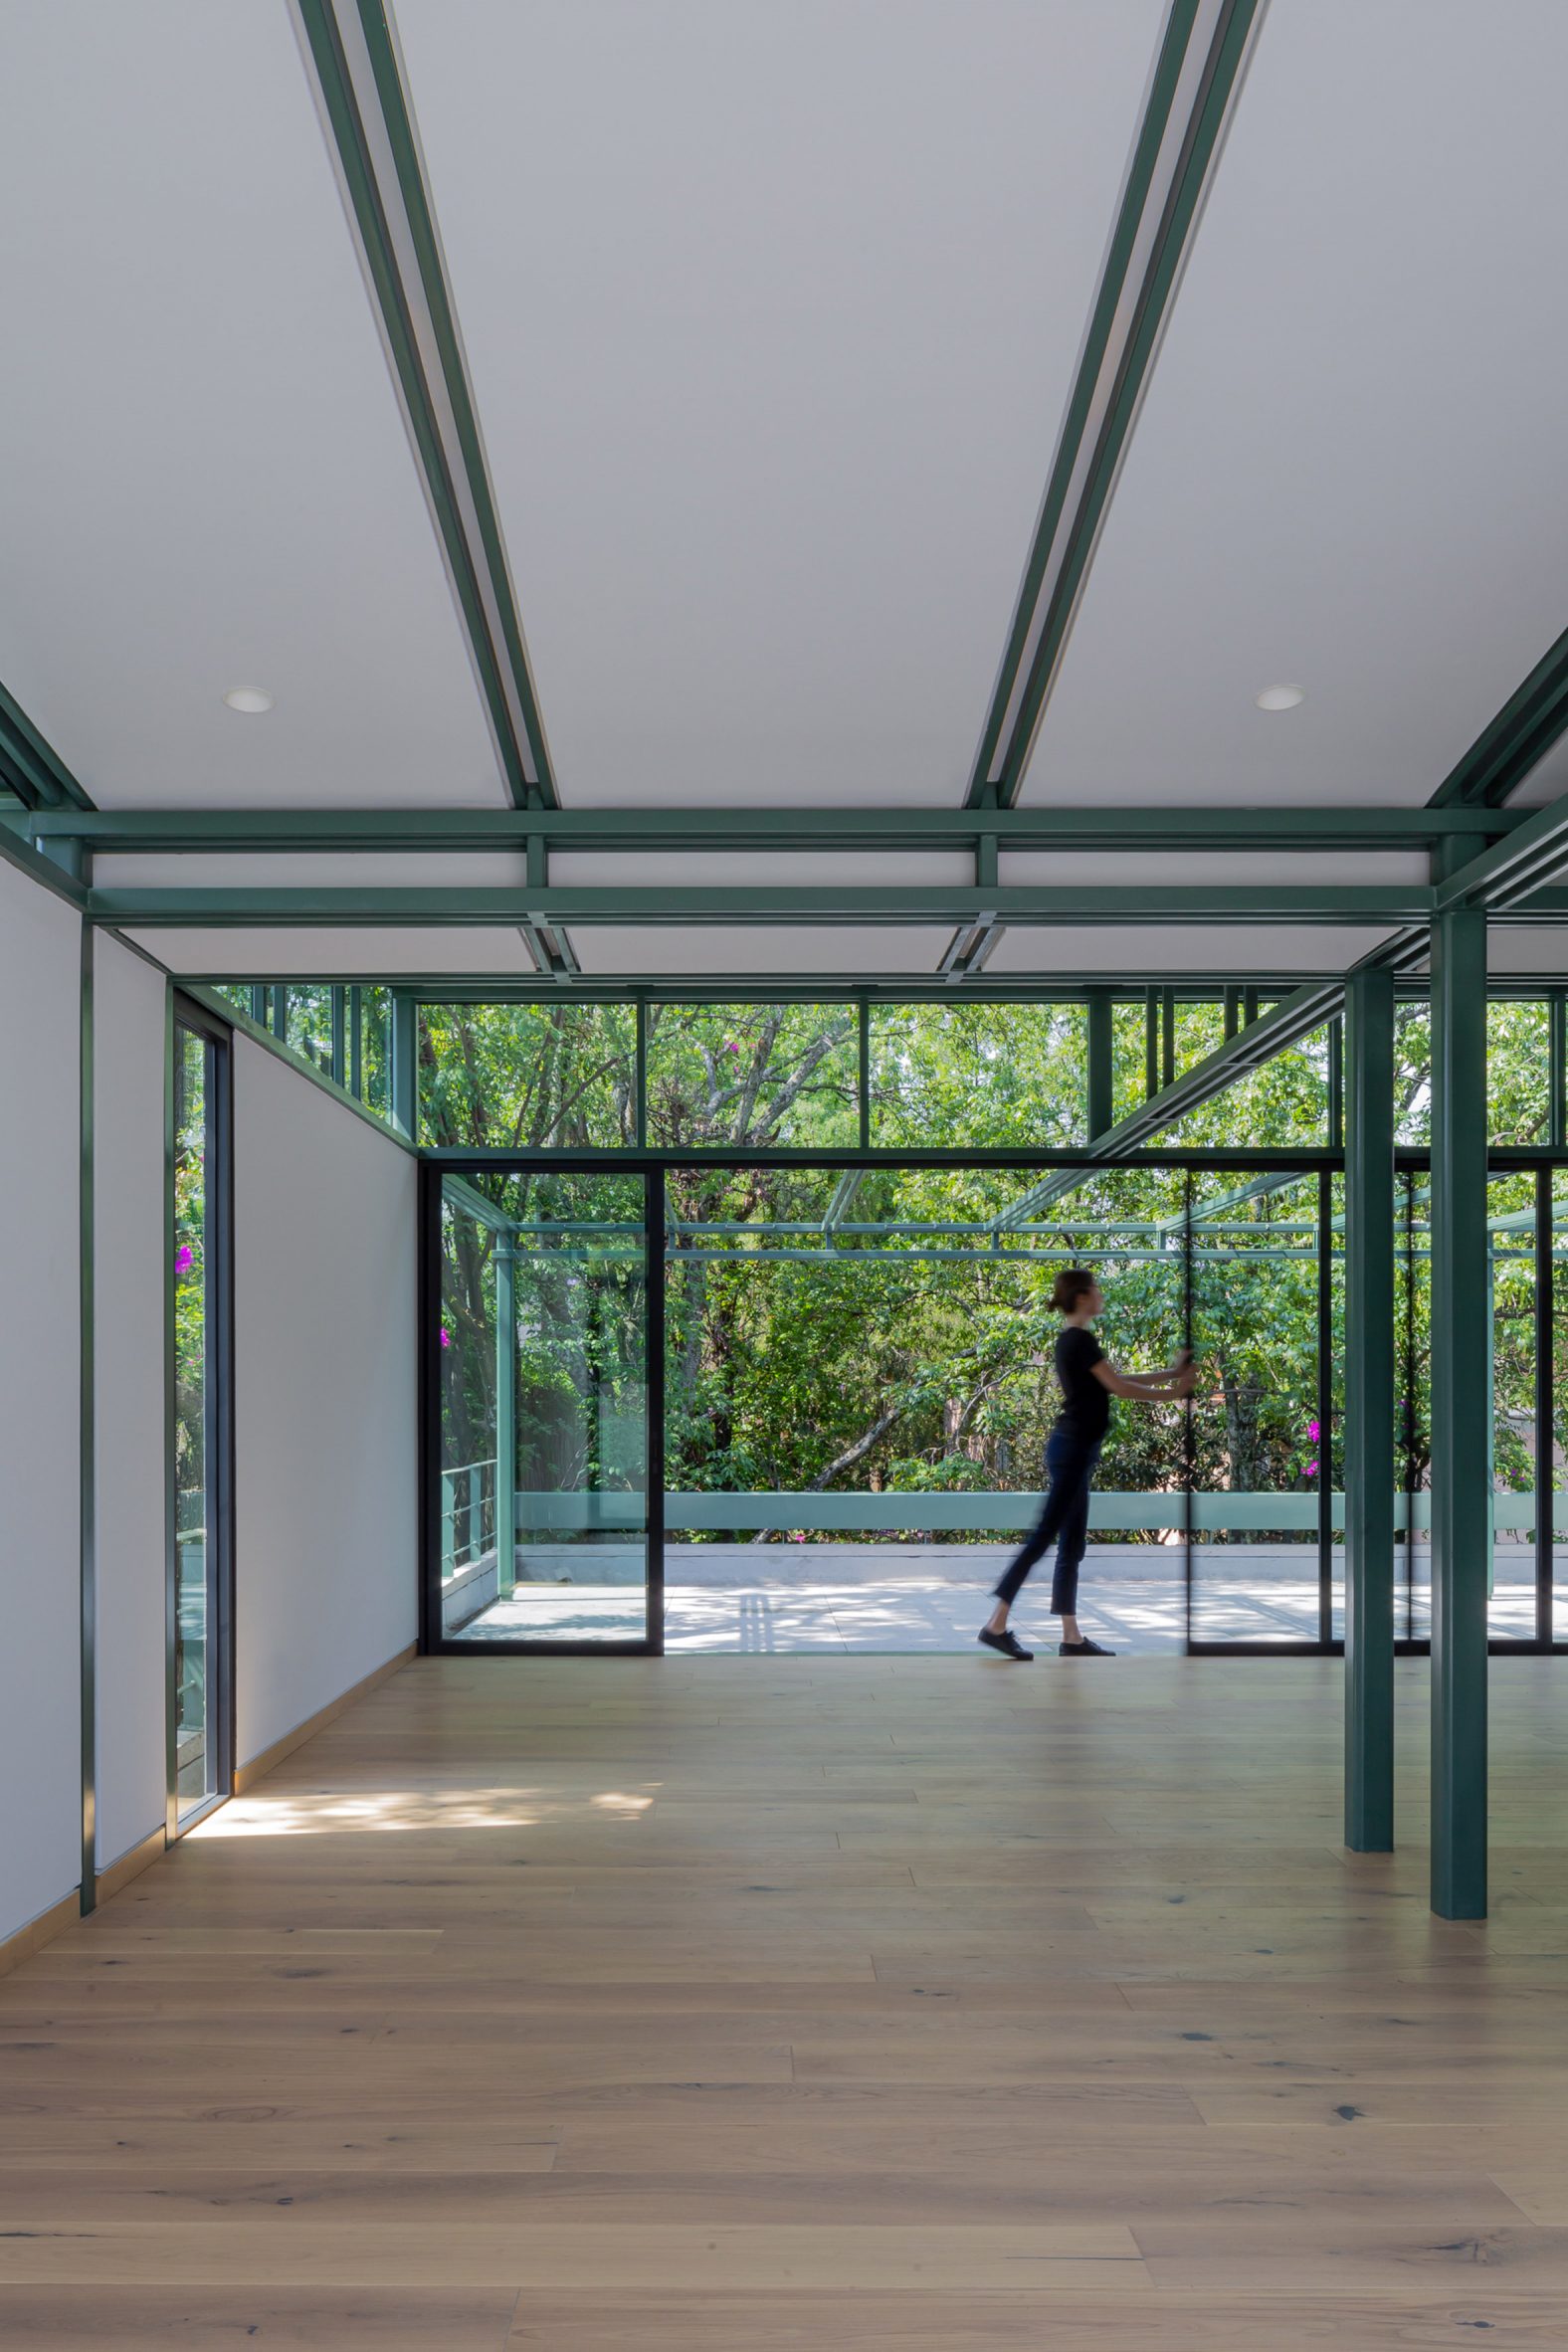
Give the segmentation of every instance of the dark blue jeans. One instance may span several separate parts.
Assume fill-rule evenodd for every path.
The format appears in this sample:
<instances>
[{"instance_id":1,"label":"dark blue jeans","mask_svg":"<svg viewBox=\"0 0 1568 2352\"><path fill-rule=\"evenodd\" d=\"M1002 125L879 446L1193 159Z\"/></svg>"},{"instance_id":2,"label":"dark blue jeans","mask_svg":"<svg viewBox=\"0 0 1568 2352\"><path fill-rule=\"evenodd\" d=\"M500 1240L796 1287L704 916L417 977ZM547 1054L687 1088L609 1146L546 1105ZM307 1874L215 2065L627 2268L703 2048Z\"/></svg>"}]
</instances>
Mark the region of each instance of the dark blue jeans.
<instances>
[{"instance_id":1,"label":"dark blue jeans","mask_svg":"<svg viewBox=\"0 0 1568 2352\"><path fill-rule=\"evenodd\" d=\"M1045 1460L1049 1488L1039 1520L995 1588L995 1597L1011 1606L1034 1565L1056 1542L1057 1548L1050 1613L1059 1616L1075 1616L1079 1567L1085 1550L1091 1477L1101 1450L1101 1441L1082 1442L1074 1432L1059 1426L1049 1438Z\"/></svg>"}]
</instances>

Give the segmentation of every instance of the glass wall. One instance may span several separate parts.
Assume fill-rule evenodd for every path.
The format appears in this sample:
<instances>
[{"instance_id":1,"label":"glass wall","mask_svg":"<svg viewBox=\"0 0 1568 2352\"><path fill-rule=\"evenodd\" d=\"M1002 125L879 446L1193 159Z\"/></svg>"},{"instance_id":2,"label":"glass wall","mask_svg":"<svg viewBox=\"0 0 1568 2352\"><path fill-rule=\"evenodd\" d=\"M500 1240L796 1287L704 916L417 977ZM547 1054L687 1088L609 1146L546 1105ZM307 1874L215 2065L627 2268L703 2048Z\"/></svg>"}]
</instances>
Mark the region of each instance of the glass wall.
<instances>
[{"instance_id":1,"label":"glass wall","mask_svg":"<svg viewBox=\"0 0 1568 2352\"><path fill-rule=\"evenodd\" d=\"M650 1637L649 1329L645 1179L637 1174L550 1174L444 1178L440 1210L440 1323L434 1336L440 1439L436 1541L442 1641L493 1645L643 1645Z\"/></svg>"},{"instance_id":2,"label":"glass wall","mask_svg":"<svg viewBox=\"0 0 1568 2352\"><path fill-rule=\"evenodd\" d=\"M572 1003L426 1004L419 1015L419 1130L422 1143L441 1148L565 1150L629 1146L635 1141L636 1014L631 1006Z\"/></svg>"},{"instance_id":3,"label":"glass wall","mask_svg":"<svg viewBox=\"0 0 1568 2352\"><path fill-rule=\"evenodd\" d=\"M1242 1639L1314 1643L1325 1637L1321 1605L1325 1595L1332 1468L1331 1397L1321 1340L1320 1176L1291 1172L1256 1176L1236 1186L1208 1176L1195 1181L1190 1224L1191 1341L1201 1378L1192 1403L1191 1637L1199 1643Z\"/></svg>"},{"instance_id":4,"label":"glass wall","mask_svg":"<svg viewBox=\"0 0 1568 2352\"><path fill-rule=\"evenodd\" d=\"M233 982L215 984L213 993L245 1018L266 1029L327 1078L386 1121L392 1120L390 990L381 984L328 984L298 981L260 984Z\"/></svg>"},{"instance_id":5,"label":"glass wall","mask_svg":"<svg viewBox=\"0 0 1568 2352\"><path fill-rule=\"evenodd\" d=\"M1087 1015L1081 1003L876 1005L870 1011L871 1143L879 1147L1071 1147L1086 1138Z\"/></svg>"},{"instance_id":6,"label":"glass wall","mask_svg":"<svg viewBox=\"0 0 1568 2352\"><path fill-rule=\"evenodd\" d=\"M647 1139L651 1145L678 1150L739 1145L828 1149L860 1141L859 1011L852 1005L652 1005L646 1008Z\"/></svg>"},{"instance_id":7,"label":"glass wall","mask_svg":"<svg viewBox=\"0 0 1568 2352\"><path fill-rule=\"evenodd\" d=\"M228 1481L224 1434L226 1427L227 1248L223 1193L227 1050L218 1037L178 1019L174 1029L171 1275L173 1358L173 1627L172 1692L174 1771L171 1811L175 1828L228 1788L227 1540Z\"/></svg>"}]
</instances>

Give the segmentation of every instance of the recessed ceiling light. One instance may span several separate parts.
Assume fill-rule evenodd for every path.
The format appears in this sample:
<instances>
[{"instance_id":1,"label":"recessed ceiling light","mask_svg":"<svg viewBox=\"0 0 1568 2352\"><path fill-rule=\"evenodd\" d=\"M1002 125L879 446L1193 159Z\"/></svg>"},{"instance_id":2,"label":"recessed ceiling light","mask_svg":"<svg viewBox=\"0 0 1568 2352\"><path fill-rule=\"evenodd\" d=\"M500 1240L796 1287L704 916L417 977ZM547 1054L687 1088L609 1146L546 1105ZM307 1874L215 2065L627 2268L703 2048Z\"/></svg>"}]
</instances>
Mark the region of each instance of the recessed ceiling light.
<instances>
[{"instance_id":1,"label":"recessed ceiling light","mask_svg":"<svg viewBox=\"0 0 1568 2352\"><path fill-rule=\"evenodd\" d=\"M274 706L275 696L268 690L258 686L238 686L225 692L223 698L226 705L239 712L253 714L268 711Z\"/></svg>"},{"instance_id":2,"label":"recessed ceiling light","mask_svg":"<svg viewBox=\"0 0 1568 2352\"><path fill-rule=\"evenodd\" d=\"M1267 687L1256 696L1257 706L1266 711L1280 711L1293 708L1304 700L1304 690L1298 686L1291 684L1281 684Z\"/></svg>"}]
</instances>

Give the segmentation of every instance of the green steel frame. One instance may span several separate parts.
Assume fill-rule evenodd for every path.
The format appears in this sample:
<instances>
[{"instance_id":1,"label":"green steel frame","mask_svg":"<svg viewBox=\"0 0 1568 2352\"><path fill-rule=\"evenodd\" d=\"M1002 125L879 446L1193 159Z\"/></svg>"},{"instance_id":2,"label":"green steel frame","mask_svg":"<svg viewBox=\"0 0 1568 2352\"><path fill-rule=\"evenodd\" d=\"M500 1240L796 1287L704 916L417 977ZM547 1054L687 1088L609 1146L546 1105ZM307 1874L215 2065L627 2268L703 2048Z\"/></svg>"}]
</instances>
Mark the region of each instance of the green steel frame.
<instances>
[{"instance_id":1,"label":"green steel frame","mask_svg":"<svg viewBox=\"0 0 1568 2352\"><path fill-rule=\"evenodd\" d=\"M1259 10L1258 0L1221 0L1217 9L1197 0L1172 0L1163 37L1024 575L1003 661L976 755L967 796L970 806L1009 806L1016 798L1083 585L1245 65Z\"/></svg>"},{"instance_id":2,"label":"green steel frame","mask_svg":"<svg viewBox=\"0 0 1568 2352\"><path fill-rule=\"evenodd\" d=\"M1352 1852L1387 1851L1394 1843L1394 1327L1395 1323L1394 976L1385 970L1360 972L1347 985L1345 1021L1345 1174L1346 1297L1355 1307L1346 1317L1344 1476L1346 1500L1345 1635L1345 1843Z\"/></svg>"},{"instance_id":3,"label":"green steel frame","mask_svg":"<svg viewBox=\"0 0 1568 2352\"><path fill-rule=\"evenodd\" d=\"M1464 1919L1483 1916L1486 1910L1488 1487L1480 1470L1490 1459L1490 1362L1476 1335L1490 1327L1486 1274L1486 1129L1485 917L1471 907L1457 906L1439 916L1433 935L1432 1512L1433 1516L1432 1759L1432 1902L1440 1916Z\"/></svg>"},{"instance_id":4,"label":"green steel frame","mask_svg":"<svg viewBox=\"0 0 1568 2352\"><path fill-rule=\"evenodd\" d=\"M1113 806L1049 803L980 811L924 806L766 806L737 801L728 805L510 809L424 808L99 811L51 808L18 812L15 824L37 842L67 839L95 852L188 854L203 852L370 852L681 851L961 849L978 857L981 842L994 841L1000 854L1011 850L1418 850L1455 840L1481 845L1507 837L1529 814L1487 805L1297 807L1265 804Z\"/></svg>"},{"instance_id":5,"label":"green steel frame","mask_svg":"<svg viewBox=\"0 0 1568 2352\"><path fill-rule=\"evenodd\" d=\"M399 56L386 10L371 0L294 0L294 12L337 163L346 210L381 322L385 344L466 631L502 771L517 805L556 800L549 758L502 538Z\"/></svg>"}]
</instances>

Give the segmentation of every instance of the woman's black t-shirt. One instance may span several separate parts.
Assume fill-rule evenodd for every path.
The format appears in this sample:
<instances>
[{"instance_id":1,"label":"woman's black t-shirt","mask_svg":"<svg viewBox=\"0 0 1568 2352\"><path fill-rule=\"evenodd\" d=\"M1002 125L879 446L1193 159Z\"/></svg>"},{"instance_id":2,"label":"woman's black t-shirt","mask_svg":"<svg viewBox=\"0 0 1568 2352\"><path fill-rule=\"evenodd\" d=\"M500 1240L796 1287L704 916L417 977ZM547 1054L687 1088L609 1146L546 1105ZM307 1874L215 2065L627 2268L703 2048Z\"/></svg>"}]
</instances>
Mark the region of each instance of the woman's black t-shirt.
<instances>
[{"instance_id":1,"label":"woman's black t-shirt","mask_svg":"<svg viewBox=\"0 0 1568 2352\"><path fill-rule=\"evenodd\" d=\"M1055 1347L1055 1369L1065 1398L1058 1425L1087 1445L1103 1439L1109 1422L1110 1394L1094 1376L1093 1367L1104 1360L1104 1352L1088 1329L1071 1324L1062 1330Z\"/></svg>"}]
</instances>

